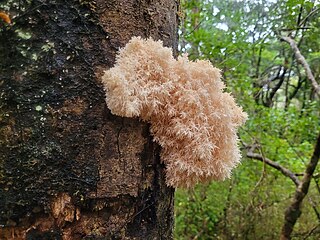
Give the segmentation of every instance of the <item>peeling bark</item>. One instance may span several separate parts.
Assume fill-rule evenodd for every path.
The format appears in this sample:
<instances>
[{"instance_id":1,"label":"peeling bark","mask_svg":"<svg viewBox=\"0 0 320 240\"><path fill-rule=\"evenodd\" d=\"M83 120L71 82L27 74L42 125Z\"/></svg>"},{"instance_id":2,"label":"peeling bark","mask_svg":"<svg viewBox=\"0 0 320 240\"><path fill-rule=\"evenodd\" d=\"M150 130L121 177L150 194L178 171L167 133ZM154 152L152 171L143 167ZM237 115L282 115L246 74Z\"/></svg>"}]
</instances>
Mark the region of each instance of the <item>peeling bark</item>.
<instances>
[{"instance_id":1,"label":"peeling bark","mask_svg":"<svg viewBox=\"0 0 320 240\"><path fill-rule=\"evenodd\" d=\"M113 66L116 52L133 36L151 37L163 40L164 44L173 48L175 53L177 48L177 15L178 1L173 0L145 1L128 0L92 1L34 0L32 1L20 1L19 5L9 2L13 25L0 28L0 200L0 239L171 239L173 222L173 189L166 187L164 180L164 170L159 157L159 148L151 139L147 124L134 119L129 119L113 116L106 106L100 78L105 69Z\"/></svg>"}]
</instances>

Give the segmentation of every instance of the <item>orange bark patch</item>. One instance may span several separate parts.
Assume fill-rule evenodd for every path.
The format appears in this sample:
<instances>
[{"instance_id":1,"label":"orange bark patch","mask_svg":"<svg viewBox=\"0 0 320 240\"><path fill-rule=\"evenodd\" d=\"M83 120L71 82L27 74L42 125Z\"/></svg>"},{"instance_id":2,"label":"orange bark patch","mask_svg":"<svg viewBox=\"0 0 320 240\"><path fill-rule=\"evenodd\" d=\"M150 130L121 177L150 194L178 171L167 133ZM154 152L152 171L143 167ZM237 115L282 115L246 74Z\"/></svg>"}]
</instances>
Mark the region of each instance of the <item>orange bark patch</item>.
<instances>
[{"instance_id":1,"label":"orange bark patch","mask_svg":"<svg viewBox=\"0 0 320 240\"><path fill-rule=\"evenodd\" d=\"M8 14L4 13L5 12L0 12L0 19L1 19L8 24L11 24L11 20Z\"/></svg>"},{"instance_id":2,"label":"orange bark patch","mask_svg":"<svg viewBox=\"0 0 320 240\"><path fill-rule=\"evenodd\" d=\"M57 225L60 226L64 225L65 222L72 222L80 219L80 213L79 209L74 206L71 201L71 197L68 194L64 193L60 193L57 198L53 200L52 205L51 203L51 208L53 216L56 220L57 221Z\"/></svg>"},{"instance_id":3,"label":"orange bark patch","mask_svg":"<svg viewBox=\"0 0 320 240\"><path fill-rule=\"evenodd\" d=\"M87 105L84 100L79 97L75 99L69 99L65 101L63 107L61 108L61 112L65 114L69 114L80 115L87 109Z\"/></svg>"}]
</instances>

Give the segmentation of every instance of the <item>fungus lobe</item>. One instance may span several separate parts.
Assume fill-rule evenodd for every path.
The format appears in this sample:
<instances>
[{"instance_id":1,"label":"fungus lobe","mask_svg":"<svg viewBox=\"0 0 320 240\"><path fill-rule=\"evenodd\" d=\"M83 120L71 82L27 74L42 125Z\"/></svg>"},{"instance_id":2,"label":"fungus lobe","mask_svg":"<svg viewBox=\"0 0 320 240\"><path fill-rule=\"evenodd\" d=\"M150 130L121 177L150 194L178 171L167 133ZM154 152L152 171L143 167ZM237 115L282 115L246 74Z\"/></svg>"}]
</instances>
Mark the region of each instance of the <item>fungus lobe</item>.
<instances>
[{"instance_id":1,"label":"fungus lobe","mask_svg":"<svg viewBox=\"0 0 320 240\"><path fill-rule=\"evenodd\" d=\"M150 128L154 140L162 147L161 154L161 159L166 165L166 184L175 187L191 187L200 182L207 182L211 180L222 180L230 176L232 170L240 161L241 156L238 146L237 128L245 122L247 116L241 107L237 106L233 97L228 93L224 91L225 86L221 79L220 70L213 67L211 63L203 60L189 61L186 55L174 59L171 49L163 46L161 41L155 41L150 38L145 40L134 36L125 47L120 50L116 58L116 63L114 67L106 71L102 79L106 94L106 104L113 114L125 117L137 117L152 124Z\"/></svg>"}]
</instances>

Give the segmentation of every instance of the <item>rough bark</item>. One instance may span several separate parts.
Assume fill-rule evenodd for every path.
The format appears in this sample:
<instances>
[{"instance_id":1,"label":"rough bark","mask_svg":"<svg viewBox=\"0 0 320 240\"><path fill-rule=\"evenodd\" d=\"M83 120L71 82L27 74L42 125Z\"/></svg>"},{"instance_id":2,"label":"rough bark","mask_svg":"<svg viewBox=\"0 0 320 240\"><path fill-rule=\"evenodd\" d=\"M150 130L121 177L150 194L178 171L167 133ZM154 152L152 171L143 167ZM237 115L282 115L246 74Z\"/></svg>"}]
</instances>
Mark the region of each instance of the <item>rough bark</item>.
<instances>
[{"instance_id":1,"label":"rough bark","mask_svg":"<svg viewBox=\"0 0 320 240\"><path fill-rule=\"evenodd\" d=\"M164 166L160 163L158 146L153 142L148 130L148 125L136 119L129 119L113 116L107 108L104 99L104 92L100 83L100 77L106 68L113 66L117 50L126 44L132 36L152 37L163 40L165 45L177 49L177 12L178 1L172 0L143 1L135 0L100 0L94 1L35 0L31 1L7 1L14 23L9 26L1 25L0 34L0 217L0 239L171 239L173 222L173 189L166 187L164 180Z\"/></svg>"}]
</instances>

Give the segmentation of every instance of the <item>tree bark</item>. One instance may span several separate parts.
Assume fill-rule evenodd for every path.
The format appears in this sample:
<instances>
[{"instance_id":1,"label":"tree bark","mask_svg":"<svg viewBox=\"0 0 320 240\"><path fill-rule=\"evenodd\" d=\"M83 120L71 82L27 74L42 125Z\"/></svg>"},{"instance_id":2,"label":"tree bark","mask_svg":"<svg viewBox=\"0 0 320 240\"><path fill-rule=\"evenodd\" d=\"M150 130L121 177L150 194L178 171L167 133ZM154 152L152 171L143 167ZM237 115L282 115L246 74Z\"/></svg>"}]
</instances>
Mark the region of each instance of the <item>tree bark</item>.
<instances>
[{"instance_id":1,"label":"tree bark","mask_svg":"<svg viewBox=\"0 0 320 240\"><path fill-rule=\"evenodd\" d=\"M0 197L0 239L171 239L173 223L173 199L174 189L166 187L164 180L164 166L160 163L159 152L160 148L152 141L147 124L135 119L121 118L112 115L106 106L100 79L105 69L113 66L118 49L124 46L132 36L152 37L163 40L164 44L173 48L176 55L177 43L177 16L178 0L120 0L96 1L34 0L32 1L6 1L13 24L0 26Z\"/></svg>"},{"instance_id":2,"label":"tree bark","mask_svg":"<svg viewBox=\"0 0 320 240\"><path fill-rule=\"evenodd\" d=\"M315 78L311 70L309 65L304 57L301 53L295 41L291 38L282 36L280 39L283 41L287 42L289 44L293 51L296 59L298 63L300 63L303 67L306 73L307 77L311 83L312 86L317 95L320 96L320 87Z\"/></svg>"}]
</instances>

